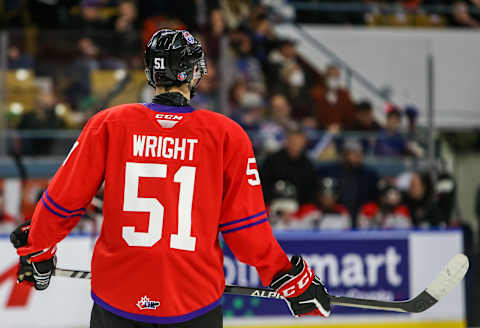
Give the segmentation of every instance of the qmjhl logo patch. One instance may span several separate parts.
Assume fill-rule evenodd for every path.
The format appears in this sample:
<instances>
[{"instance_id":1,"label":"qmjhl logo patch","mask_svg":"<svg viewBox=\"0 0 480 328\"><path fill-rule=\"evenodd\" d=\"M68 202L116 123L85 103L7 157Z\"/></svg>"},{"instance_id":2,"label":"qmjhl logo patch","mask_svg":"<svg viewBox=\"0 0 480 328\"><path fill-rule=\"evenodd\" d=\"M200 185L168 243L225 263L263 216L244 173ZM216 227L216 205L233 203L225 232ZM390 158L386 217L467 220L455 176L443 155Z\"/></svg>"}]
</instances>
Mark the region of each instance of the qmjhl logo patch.
<instances>
[{"instance_id":1,"label":"qmjhl logo patch","mask_svg":"<svg viewBox=\"0 0 480 328\"><path fill-rule=\"evenodd\" d=\"M141 310L156 310L160 303L159 301L155 301L151 300L146 296L144 296L136 303L137 307Z\"/></svg>"}]
</instances>

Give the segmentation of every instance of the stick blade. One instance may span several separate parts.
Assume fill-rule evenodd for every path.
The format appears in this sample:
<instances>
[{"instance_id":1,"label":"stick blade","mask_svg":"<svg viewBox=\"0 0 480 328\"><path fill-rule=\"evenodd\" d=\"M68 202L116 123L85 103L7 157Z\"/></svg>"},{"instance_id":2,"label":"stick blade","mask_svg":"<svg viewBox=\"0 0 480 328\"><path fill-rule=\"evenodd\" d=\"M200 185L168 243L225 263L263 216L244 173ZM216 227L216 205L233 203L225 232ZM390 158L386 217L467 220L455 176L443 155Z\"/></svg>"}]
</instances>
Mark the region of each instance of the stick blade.
<instances>
[{"instance_id":1,"label":"stick blade","mask_svg":"<svg viewBox=\"0 0 480 328\"><path fill-rule=\"evenodd\" d=\"M467 257L463 254L459 253L452 258L450 260L441 272L433 282L426 288L426 292L438 301L445 296L456 286L462 281L468 270L469 266L469 262Z\"/></svg>"}]
</instances>

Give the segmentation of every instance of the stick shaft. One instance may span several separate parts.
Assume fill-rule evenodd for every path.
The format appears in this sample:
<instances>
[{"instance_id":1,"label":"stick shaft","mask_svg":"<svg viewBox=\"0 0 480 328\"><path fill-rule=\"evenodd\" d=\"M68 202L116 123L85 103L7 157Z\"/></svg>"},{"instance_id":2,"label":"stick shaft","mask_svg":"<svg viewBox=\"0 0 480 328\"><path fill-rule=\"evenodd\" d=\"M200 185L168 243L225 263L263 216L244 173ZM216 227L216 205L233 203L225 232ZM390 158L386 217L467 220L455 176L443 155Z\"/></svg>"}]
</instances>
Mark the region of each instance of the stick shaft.
<instances>
[{"instance_id":1,"label":"stick shaft","mask_svg":"<svg viewBox=\"0 0 480 328\"><path fill-rule=\"evenodd\" d=\"M344 306L383 310L401 312L408 312L403 308L404 302L396 302L372 300L338 296L330 295L331 304L335 305ZM226 285L225 292L227 294L251 296L255 297L281 299L282 297L273 290L265 288L256 288L231 285Z\"/></svg>"},{"instance_id":2,"label":"stick shaft","mask_svg":"<svg viewBox=\"0 0 480 328\"><path fill-rule=\"evenodd\" d=\"M409 312L402 308L405 302L394 302L371 300L337 296L330 295L331 304L336 305L354 307L401 312ZM226 285L224 293L228 294L275 299L281 299L282 297L272 289L247 287L243 286L230 285ZM91 273L87 271L70 270L57 268L55 271L55 276L59 276L83 279L91 279Z\"/></svg>"}]
</instances>

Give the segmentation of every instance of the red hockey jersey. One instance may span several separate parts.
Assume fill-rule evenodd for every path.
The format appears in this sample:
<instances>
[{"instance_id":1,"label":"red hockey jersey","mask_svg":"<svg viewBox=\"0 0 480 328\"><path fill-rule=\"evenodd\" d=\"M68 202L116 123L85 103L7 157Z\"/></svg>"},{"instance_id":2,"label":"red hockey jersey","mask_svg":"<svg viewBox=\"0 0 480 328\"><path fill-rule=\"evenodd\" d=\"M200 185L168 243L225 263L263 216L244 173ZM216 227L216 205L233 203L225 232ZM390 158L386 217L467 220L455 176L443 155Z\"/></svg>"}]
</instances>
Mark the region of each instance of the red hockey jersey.
<instances>
[{"instance_id":1,"label":"red hockey jersey","mask_svg":"<svg viewBox=\"0 0 480 328\"><path fill-rule=\"evenodd\" d=\"M268 285L276 273L290 269L290 264L287 257L273 236L266 214L257 167L249 138L239 125L222 115L204 110L195 110L190 107L173 107L150 103L122 105L105 110L91 118L38 204L34 213L28 245L18 251L22 255L50 247L62 240L76 224L99 187L105 180L104 201L104 221L94 252L92 262L92 295L94 302L113 313L134 320L153 323L173 323L186 321L201 315L218 306L224 289L223 256L219 241L219 232L239 260L256 267L263 284Z\"/></svg>"}]
</instances>

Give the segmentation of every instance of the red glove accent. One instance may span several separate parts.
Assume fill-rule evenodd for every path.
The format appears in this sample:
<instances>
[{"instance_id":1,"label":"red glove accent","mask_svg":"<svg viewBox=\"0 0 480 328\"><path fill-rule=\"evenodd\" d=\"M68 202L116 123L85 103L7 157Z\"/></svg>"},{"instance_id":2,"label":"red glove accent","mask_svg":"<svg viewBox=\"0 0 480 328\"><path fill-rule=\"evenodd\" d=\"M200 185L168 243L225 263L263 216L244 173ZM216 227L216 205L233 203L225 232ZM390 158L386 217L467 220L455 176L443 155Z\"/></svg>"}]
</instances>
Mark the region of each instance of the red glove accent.
<instances>
[{"instance_id":1,"label":"red glove accent","mask_svg":"<svg viewBox=\"0 0 480 328\"><path fill-rule=\"evenodd\" d=\"M290 310L295 317L310 315L329 317L330 313L330 299L325 287L322 283L315 275L312 269L309 268L307 262L299 256L293 256L291 260L292 268L287 272L281 273L276 276L270 286L274 289L285 299Z\"/></svg>"},{"instance_id":2,"label":"red glove accent","mask_svg":"<svg viewBox=\"0 0 480 328\"><path fill-rule=\"evenodd\" d=\"M310 286L313 280L314 276L313 271L309 268L307 263L302 259L304 264L303 269L299 274L294 276L289 280L279 287L277 291L279 293L284 297L291 298L296 297L304 293Z\"/></svg>"}]
</instances>

